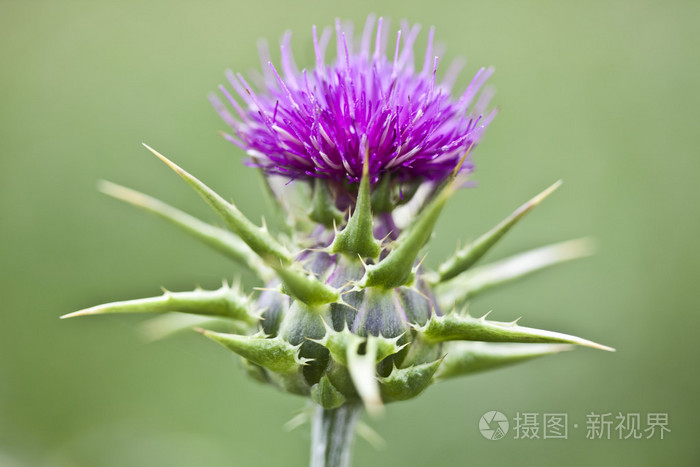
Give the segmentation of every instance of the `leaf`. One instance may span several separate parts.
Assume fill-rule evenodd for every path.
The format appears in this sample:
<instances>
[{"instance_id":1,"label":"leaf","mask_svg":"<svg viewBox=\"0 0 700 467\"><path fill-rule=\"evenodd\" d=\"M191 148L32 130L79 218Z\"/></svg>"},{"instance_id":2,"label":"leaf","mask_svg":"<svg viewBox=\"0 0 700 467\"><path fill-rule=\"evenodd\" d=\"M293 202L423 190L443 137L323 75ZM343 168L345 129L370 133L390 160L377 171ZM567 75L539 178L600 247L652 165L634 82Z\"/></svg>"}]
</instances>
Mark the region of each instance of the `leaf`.
<instances>
[{"instance_id":1,"label":"leaf","mask_svg":"<svg viewBox=\"0 0 700 467\"><path fill-rule=\"evenodd\" d=\"M284 374L297 372L309 360L298 357L299 346L294 346L280 338L266 338L261 335L248 336L220 333L200 329L199 332L250 361L271 371Z\"/></svg>"},{"instance_id":2,"label":"leaf","mask_svg":"<svg viewBox=\"0 0 700 467\"><path fill-rule=\"evenodd\" d=\"M359 336L354 334L346 327L341 331L336 331L326 325L327 332L325 336L321 339L313 341L326 347L335 361L346 366L348 365L347 356L348 349L356 345L356 342ZM375 363L379 363L386 358L399 352L408 344L399 345L398 342L403 336L403 334L393 338L388 338L381 336L376 336L370 335L366 338L375 341L376 351ZM359 337L362 342L364 338Z\"/></svg>"},{"instance_id":3,"label":"leaf","mask_svg":"<svg viewBox=\"0 0 700 467\"><path fill-rule=\"evenodd\" d=\"M195 315L175 313L166 313L147 320L140 324L139 329L146 340L151 341L155 341L165 339L186 331L190 331L198 327L224 332L238 334L245 334L248 330L248 326L238 321L213 317L204 317Z\"/></svg>"},{"instance_id":4,"label":"leaf","mask_svg":"<svg viewBox=\"0 0 700 467\"><path fill-rule=\"evenodd\" d=\"M433 380L433 376L441 364L443 360L442 358L432 362L426 363L400 369L395 367L388 377L379 378L382 398L387 402L406 400L415 397L428 387Z\"/></svg>"},{"instance_id":5,"label":"leaf","mask_svg":"<svg viewBox=\"0 0 700 467\"><path fill-rule=\"evenodd\" d=\"M228 203L209 187L158 152L144 144L144 146L163 161L191 186L214 210L227 224L254 252L258 254L267 265L275 270L282 280L285 286L285 292L311 305L316 304L335 302L338 298L337 292L316 279L293 267L292 257L284 246L279 243L263 228L257 227L232 204Z\"/></svg>"},{"instance_id":6,"label":"leaf","mask_svg":"<svg viewBox=\"0 0 700 467\"><path fill-rule=\"evenodd\" d=\"M458 340L493 342L540 343L562 343L579 345L609 351L615 351L612 348L584 339L575 336L549 331L519 326L516 322L507 322L487 321L485 317L477 318L468 315L462 315L455 313L442 316L433 316L425 326L416 328L420 333L422 338L428 342L438 342Z\"/></svg>"},{"instance_id":7,"label":"leaf","mask_svg":"<svg viewBox=\"0 0 700 467\"><path fill-rule=\"evenodd\" d=\"M401 233L395 242L395 246L388 255L377 264L368 266L364 277L360 283L361 287L379 287L390 289L404 285L411 281L413 268L418 254L430 237L444 206L455 190L453 181L449 181L445 186L417 217L413 224Z\"/></svg>"},{"instance_id":8,"label":"leaf","mask_svg":"<svg viewBox=\"0 0 700 467\"><path fill-rule=\"evenodd\" d=\"M438 271L438 281L441 282L448 280L458 275L469 268L481 258L487 252L516 224L529 212L553 192L562 184L561 180L557 182L524 204L491 230L484 234L475 241L456 252L451 258L439 266Z\"/></svg>"},{"instance_id":9,"label":"leaf","mask_svg":"<svg viewBox=\"0 0 700 467\"><path fill-rule=\"evenodd\" d=\"M317 179L314 182L313 197L311 203L311 209L308 214L310 219L327 227L330 228L344 220L344 216L342 212L338 210L325 180Z\"/></svg>"},{"instance_id":10,"label":"leaf","mask_svg":"<svg viewBox=\"0 0 700 467\"><path fill-rule=\"evenodd\" d=\"M346 401L346 397L336 389L330 381L327 375L324 375L317 384L313 385L311 389L311 396L314 401L315 402L325 409L332 409L342 406Z\"/></svg>"},{"instance_id":11,"label":"leaf","mask_svg":"<svg viewBox=\"0 0 700 467\"><path fill-rule=\"evenodd\" d=\"M282 291L287 294L301 301L310 306L313 306L337 302L340 296L337 290L327 285L319 280L314 276L294 266L288 267L281 266L274 269L283 283Z\"/></svg>"},{"instance_id":12,"label":"leaf","mask_svg":"<svg viewBox=\"0 0 700 467\"><path fill-rule=\"evenodd\" d=\"M535 249L492 263L475 268L460 275L449 281L436 285L436 290L439 303L446 309L461 303L495 287L512 282L546 268L591 255L593 251L593 245L590 239L583 238L559 243Z\"/></svg>"},{"instance_id":13,"label":"leaf","mask_svg":"<svg viewBox=\"0 0 700 467\"><path fill-rule=\"evenodd\" d=\"M333 253L345 253L355 257L359 256L363 258L378 258L381 251L380 243L374 238L373 231L373 224L371 206L368 153L366 152L363 166L363 170L354 211L344 229L337 234L330 248Z\"/></svg>"},{"instance_id":14,"label":"leaf","mask_svg":"<svg viewBox=\"0 0 700 467\"><path fill-rule=\"evenodd\" d=\"M286 248L276 241L265 229L256 226L232 204L226 201L209 187L161 154L144 143L145 147L164 162L194 189L243 241L271 267L275 267L280 264L285 266L291 264L292 259Z\"/></svg>"},{"instance_id":15,"label":"leaf","mask_svg":"<svg viewBox=\"0 0 700 467\"><path fill-rule=\"evenodd\" d=\"M563 344L531 344L509 343L475 342L450 342L444 349L447 353L443 363L435 377L441 379L446 379L498 368L528 361L540 357L574 349L573 345Z\"/></svg>"},{"instance_id":16,"label":"leaf","mask_svg":"<svg viewBox=\"0 0 700 467\"><path fill-rule=\"evenodd\" d=\"M161 201L139 192L107 181L100 181L98 188L104 193L158 216L174 225L193 237L215 250L223 254L248 269L265 282L272 278L272 272L242 240L230 232L206 223Z\"/></svg>"},{"instance_id":17,"label":"leaf","mask_svg":"<svg viewBox=\"0 0 700 467\"><path fill-rule=\"evenodd\" d=\"M364 352L360 354L360 346L364 343L362 337L358 337L351 342L347 349L347 362L350 375L357 392L362 400L365 407L370 414L375 416L383 414L384 410L380 394L379 385L376 376L377 341L372 339L368 339L364 348Z\"/></svg>"},{"instance_id":18,"label":"leaf","mask_svg":"<svg viewBox=\"0 0 700 467\"><path fill-rule=\"evenodd\" d=\"M171 292L166 290L162 296L109 303L74 312L61 317L61 319L90 315L117 313L157 313L178 312L199 315L225 317L253 324L258 323L259 317L255 314L251 313L252 305L245 296L240 293L237 288L224 284L220 289L209 291L200 289L184 292Z\"/></svg>"}]
</instances>

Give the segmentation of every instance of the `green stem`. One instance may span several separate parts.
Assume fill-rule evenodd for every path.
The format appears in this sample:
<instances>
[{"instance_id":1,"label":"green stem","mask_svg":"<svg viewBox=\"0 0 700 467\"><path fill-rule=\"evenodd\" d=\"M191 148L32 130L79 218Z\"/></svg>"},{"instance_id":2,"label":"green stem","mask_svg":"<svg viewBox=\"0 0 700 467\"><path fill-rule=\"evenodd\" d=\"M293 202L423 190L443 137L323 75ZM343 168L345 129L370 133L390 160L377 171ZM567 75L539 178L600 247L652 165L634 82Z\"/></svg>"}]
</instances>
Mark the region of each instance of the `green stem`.
<instances>
[{"instance_id":1,"label":"green stem","mask_svg":"<svg viewBox=\"0 0 700 467\"><path fill-rule=\"evenodd\" d=\"M325 409L317 406L312 425L311 467L349 467L351 454L354 437L355 425L361 410L361 404L347 404L335 409Z\"/></svg>"}]
</instances>

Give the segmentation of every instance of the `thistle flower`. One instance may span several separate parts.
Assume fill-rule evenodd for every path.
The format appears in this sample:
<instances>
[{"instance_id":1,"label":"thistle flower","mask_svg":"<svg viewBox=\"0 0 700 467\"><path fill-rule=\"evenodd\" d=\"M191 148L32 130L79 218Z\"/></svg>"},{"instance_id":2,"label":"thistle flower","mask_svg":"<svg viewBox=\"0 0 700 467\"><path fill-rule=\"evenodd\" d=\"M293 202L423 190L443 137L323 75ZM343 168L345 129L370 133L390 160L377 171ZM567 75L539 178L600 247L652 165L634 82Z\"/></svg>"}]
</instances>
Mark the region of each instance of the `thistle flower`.
<instances>
[{"instance_id":1,"label":"thistle flower","mask_svg":"<svg viewBox=\"0 0 700 467\"><path fill-rule=\"evenodd\" d=\"M289 33L282 40L282 74L266 62L257 91L240 75L227 74L239 101L223 86L219 89L236 116L214 95L211 101L234 133L224 137L249 152L250 164L264 170L274 199L285 212L284 224L294 228L280 236L252 223L243 213L189 173L153 149L145 146L184 179L226 223L230 231L214 227L148 196L108 182L100 184L103 192L156 214L250 270L264 286L256 298L227 283L214 291L165 292L162 296L101 305L67 315L144 312L163 314L147 325L151 335L163 336L181 329L196 327L202 334L241 356L244 367L255 379L309 399L316 408L311 459L314 466L347 466L354 424L361 408L378 415L386 403L412 399L434 382L499 367L571 349L574 345L613 350L583 338L470 315L466 302L481 293L534 272L590 253L589 241L575 240L537 249L489 265L474 265L521 219L559 186L559 181L526 203L495 227L452 255L433 272L422 266L421 253L444 206L473 167L467 157L495 113L485 114L491 93L480 91L492 70L480 70L460 97L453 98L450 91L456 68L437 82L437 59L432 58L433 31L429 35L423 69L414 71L412 46L418 35L418 26L404 27L397 35L392 61L384 52L387 28L370 16L359 43L336 22L337 59L330 66L323 63L329 32L318 38L314 28L315 69L299 72L292 58ZM307 210L296 209L287 199L293 186L277 187L272 179L281 175L303 189Z\"/></svg>"},{"instance_id":2,"label":"thistle flower","mask_svg":"<svg viewBox=\"0 0 700 467\"><path fill-rule=\"evenodd\" d=\"M493 70L481 69L458 98L451 97L451 88L461 65L458 61L441 81L437 80L438 58L433 56L433 29L429 34L423 65L420 71L414 70L413 45L421 28L405 26L397 33L392 57L385 53L389 31L381 17L375 29L375 17L369 16L359 44L354 44L351 31L344 31L338 19L335 26L337 57L329 66L324 61L331 32L326 28L320 39L314 26L313 39L316 62L313 70L298 71L291 50L291 33L285 34L281 46L281 74L267 57L266 46L262 51L263 72L260 82L261 92L255 91L242 75L230 72L226 75L239 100L222 85L219 89L235 112L231 113L216 95L211 96L212 102L233 133L224 137L248 152L253 164L263 168L267 173L284 175L293 179L315 177L338 181L360 182L365 152L369 157L369 174L372 184L387 173L404 180L443 180L450 174L467 150L476 143L495 114L483 115L491 95L487 91L477 102L476 97ZM463 172L471 169L471 164L462 164Z\"/></svg>"}]
</instances>

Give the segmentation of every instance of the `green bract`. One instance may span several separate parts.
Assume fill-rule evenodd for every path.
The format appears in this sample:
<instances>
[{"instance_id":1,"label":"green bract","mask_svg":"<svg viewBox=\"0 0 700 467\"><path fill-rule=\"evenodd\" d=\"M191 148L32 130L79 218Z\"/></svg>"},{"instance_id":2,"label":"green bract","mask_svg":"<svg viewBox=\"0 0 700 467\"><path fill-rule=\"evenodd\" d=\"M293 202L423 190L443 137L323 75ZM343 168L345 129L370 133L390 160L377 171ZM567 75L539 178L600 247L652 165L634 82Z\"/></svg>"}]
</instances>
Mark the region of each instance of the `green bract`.
<instances>
[{"instance_id":1,"label":"green bract","mask_svg":"<svg viewBox=\"0 0 700 467\"><path fill-rule=\"evenodd\" d=\"M343 214L326 182L317 180L309 185L308 211L290 208L290 203L276 199L285 213L284 224L296 226L291 235L278 236L252 223L237 208L180 167L152 149L148 148L185 180L225 222L231 232L211 226L157 200L115 184L102 182L102 191L158 215L247 268L260 279L262 290L256 298L226 284L214 291L167 292L158 297L111 303L72 313L64 317L94 314L151 312L165 314L147 325L150 335L168 335L179 329L196 328L205 336L241 356L248 372L260 381L308 398L326 410L361 404L371 413L381 412L384 403L412 399L437 380L470 374L568 350L577 345L607 350L612 349L578 337L470 316L465 302L483 291L550 266L589 254L589 241L576 240L542 248L491 264L473 267L506 232L559 186L558 182L533 198L490 231L456 253L432 272L420 264L420 255L429 240L438 217L455 190L459 169L442 185L434 187L424 199L402 199L418 211L407 227L382 239L375 238L377 220L374 209L384 218L394 215L396 199L382 180L370 187L366 158L361 183L344 187L353 199L351 213ZM202 318L184 319L174 311Z\"/></svg>"}]
</instances>

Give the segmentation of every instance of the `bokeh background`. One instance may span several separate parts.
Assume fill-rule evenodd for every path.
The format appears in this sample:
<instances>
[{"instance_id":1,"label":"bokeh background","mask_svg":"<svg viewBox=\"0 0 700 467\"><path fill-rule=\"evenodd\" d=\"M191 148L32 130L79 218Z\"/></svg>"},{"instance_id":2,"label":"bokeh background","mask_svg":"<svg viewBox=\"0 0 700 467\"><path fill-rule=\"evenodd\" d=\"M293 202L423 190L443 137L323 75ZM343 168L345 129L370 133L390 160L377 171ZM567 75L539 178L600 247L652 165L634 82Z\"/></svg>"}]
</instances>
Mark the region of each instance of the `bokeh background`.
<instances>
[{"instance_id":1,"label":"bokeh background","mask_svg":"<svg viewBox=\"0 0 700 467\"><path fill-rule=\"evenodd\" d=\"M147 345L137 331L140 316L58 321L58 315L106 301L156 295L161 285L173 290L218 286L221 278L236 276L235 266L161 222L98 193L94 185L103 178L145 191L210 220L214 219L193 192L139 144L144 140L202 178L255 219L264 213L257 177L241 164L242 153L216 135L223 126L205 98L222 81L226 67L243 72L258 67L256 40L266 36L274 45L286 28L294 31L293 47L300 65L312 63L310 26L330 25L336 16L362 23L369 12L436 26L438 39L449 47L444 58L467 57L468 66L461 85L482 65L495 65L496 102L502 110L475 154L478 187L459 192L443 217L427 261L434 264L452 252L457 241L480 234L528 198L561 177L566 184L511 233L488 258L495 259L525 248L585 235L599 239L598 255L542 274L474 302L473 309L506 321L524 315L523 324L578 334L619 348L616 354L582 350L433 387L416 400L389 407L386 418L369 422L388 443L381 451L360 439L356 446L356 465L696 465L700 464L697 288L700 247L698 117L700 105L700 3L691 1L558 1L450 2L366 1L341 2L143 1L0 1L0 9L0 465L4 467L245 466L304 466L308 458L308 425L288 433L282 428L304 402L246 380L233 355L194 334ZM568 412L570 428L568 440L486 440L478 433L478 418L488 410L500 410L512 418L518 412ZM663 440L587 440L586 413L668 413L671 431Z\"/></svg>"}]
</instances>

